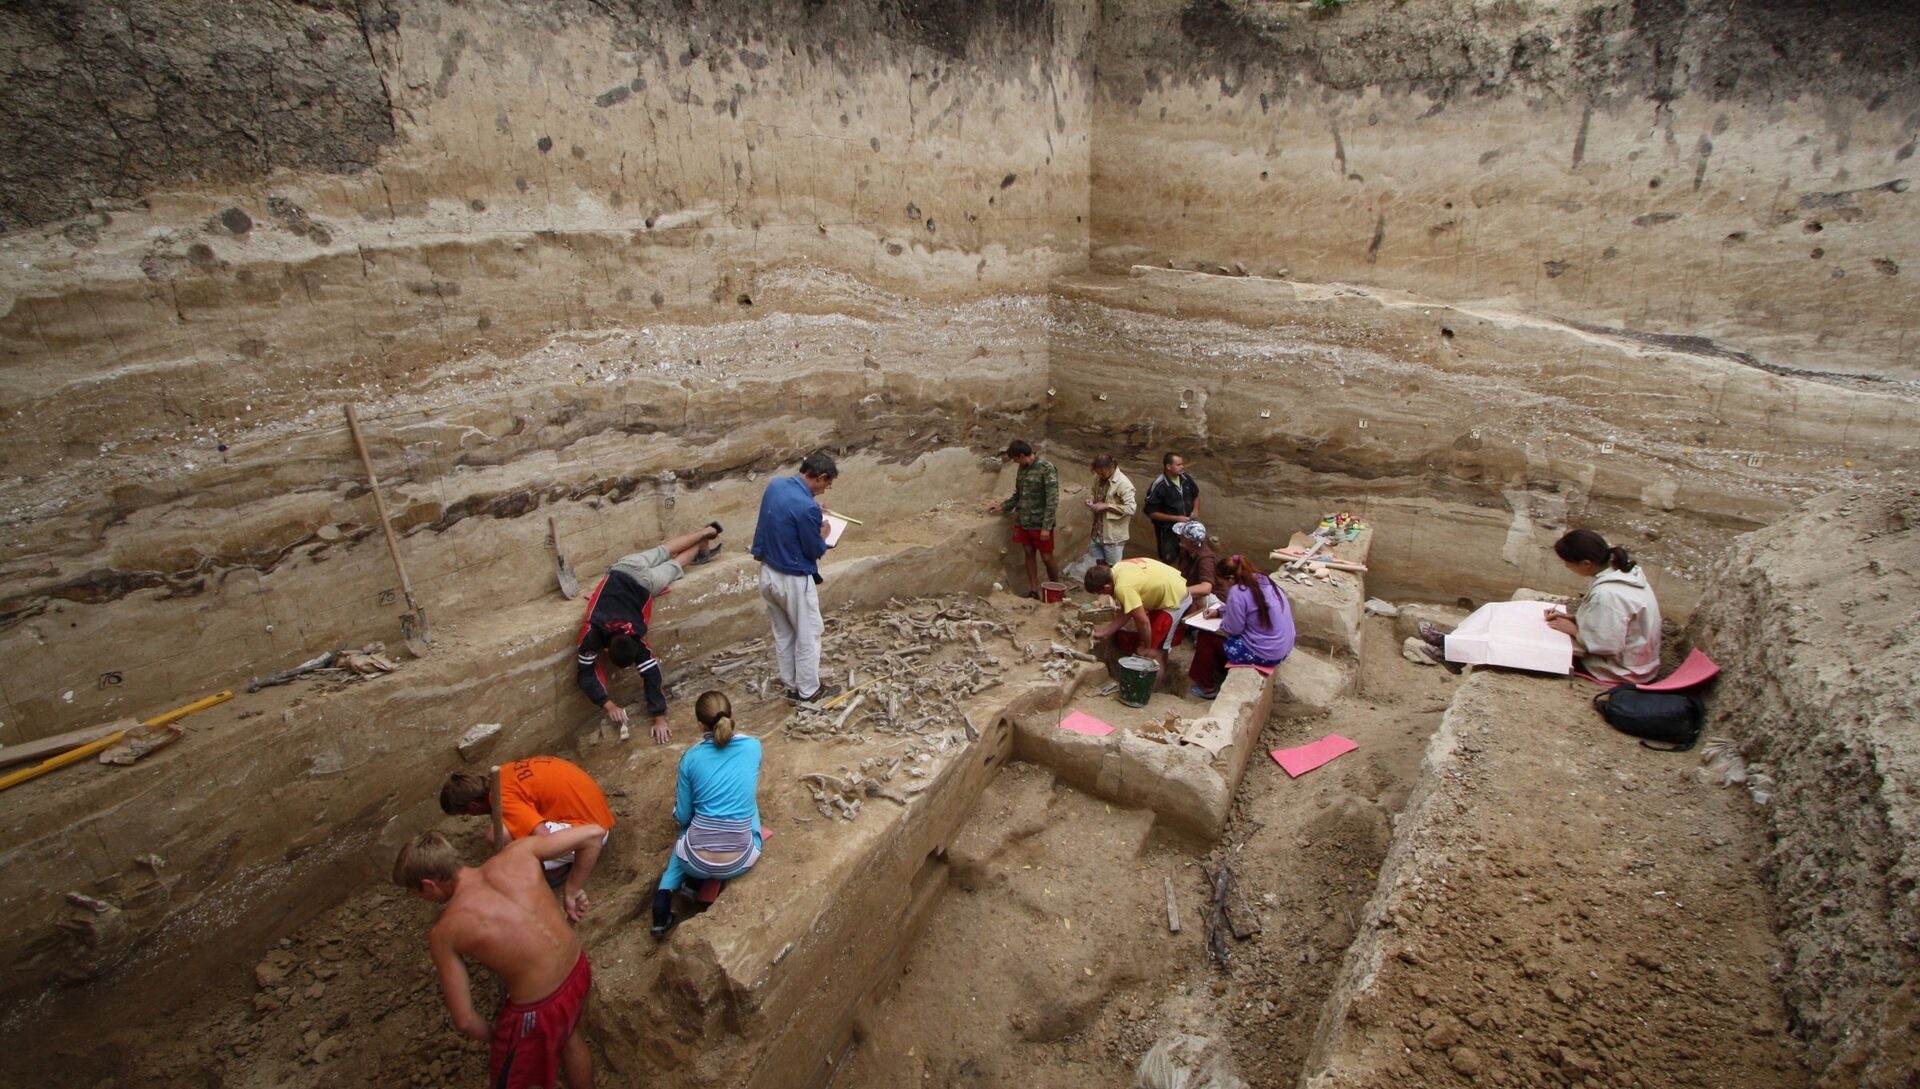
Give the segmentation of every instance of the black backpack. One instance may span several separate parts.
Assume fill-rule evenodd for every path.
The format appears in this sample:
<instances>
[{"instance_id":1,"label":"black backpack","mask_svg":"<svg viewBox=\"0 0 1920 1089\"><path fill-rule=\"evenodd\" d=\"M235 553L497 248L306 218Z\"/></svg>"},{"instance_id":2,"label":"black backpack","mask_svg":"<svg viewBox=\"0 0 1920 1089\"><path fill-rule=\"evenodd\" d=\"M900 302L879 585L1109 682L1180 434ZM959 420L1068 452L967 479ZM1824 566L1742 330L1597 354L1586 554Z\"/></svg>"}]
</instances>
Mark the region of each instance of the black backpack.
<instances>
[{"instance_id":1,"label":"black backpack","mask_svg":"<svg viewBox=\"0 0 1920 1089\"><path fill-rule=\"evenodd\" d=\"M1692 692L1647 691L1631 684L1624 684L1600 693L1593 698L1594 708L1617 730L1642 739L1642 746L1660 751L1684 752L1693 748L1702 730L1705 711L1704 700ZM1665 743L1660 745L1649 744L1648 740Z\"/></svg>"}]
</instances>

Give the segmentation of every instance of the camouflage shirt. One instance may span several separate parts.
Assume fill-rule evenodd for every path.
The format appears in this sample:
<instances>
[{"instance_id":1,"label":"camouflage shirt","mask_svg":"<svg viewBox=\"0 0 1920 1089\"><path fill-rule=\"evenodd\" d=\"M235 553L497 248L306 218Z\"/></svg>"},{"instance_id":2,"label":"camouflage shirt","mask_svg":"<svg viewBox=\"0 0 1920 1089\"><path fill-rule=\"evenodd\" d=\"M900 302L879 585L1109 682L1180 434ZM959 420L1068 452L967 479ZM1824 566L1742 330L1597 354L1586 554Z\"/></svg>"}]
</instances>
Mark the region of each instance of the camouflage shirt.
<instances>
[{"instance_id":1,"label":"camouflage shirt","mask_svg":"<svg viewBox=\"0 0 1920 1089\"><path fill-rule=\"evenodd\" d=\"M1051 462L1043 457L1036 457L1031 465L1022 466L1017 473L1014 495L1002 504L1002 510L1012 512L1015 526L1031 530L1049 530L1054 528L1059 489L1057 470Z\"/></svg>"}]
</instances>

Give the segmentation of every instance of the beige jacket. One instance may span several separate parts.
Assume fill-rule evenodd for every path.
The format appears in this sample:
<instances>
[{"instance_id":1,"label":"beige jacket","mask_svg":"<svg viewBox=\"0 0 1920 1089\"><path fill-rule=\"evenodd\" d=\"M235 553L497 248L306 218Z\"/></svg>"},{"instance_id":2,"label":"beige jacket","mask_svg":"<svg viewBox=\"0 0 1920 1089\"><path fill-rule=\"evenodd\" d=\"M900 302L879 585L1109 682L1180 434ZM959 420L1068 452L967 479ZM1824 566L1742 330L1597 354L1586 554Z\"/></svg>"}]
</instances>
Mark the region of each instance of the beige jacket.
<instances>
[{"instance_id":1,"label":"beige jacket","mask_svg":"<svg viewBox=\"0 0 1920 1089\"><path fill-rule=\"evenodd\" d=\"M1106 501L1109 505L1107 510L1094 516L1093 538L1100 544L1124 544L1129 540L1131 521L1137 510L1136 488L1124 472L1117 469L1103 491L1096 476L1092 498L1096 501Z\"/></svg>"}]
</instances>

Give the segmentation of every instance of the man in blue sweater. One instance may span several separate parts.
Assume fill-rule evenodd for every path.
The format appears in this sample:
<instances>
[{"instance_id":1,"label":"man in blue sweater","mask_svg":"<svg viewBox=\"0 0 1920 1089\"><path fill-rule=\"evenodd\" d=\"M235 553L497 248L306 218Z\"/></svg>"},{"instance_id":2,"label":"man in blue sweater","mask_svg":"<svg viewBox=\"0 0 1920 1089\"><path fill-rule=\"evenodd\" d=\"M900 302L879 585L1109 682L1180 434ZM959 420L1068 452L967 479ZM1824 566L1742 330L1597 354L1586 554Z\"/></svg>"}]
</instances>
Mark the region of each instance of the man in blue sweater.
<instances>
[{"instance_id":1,"label":"man in blue sweater","mask_svg":"<svg viewBox=\"0 0 1920 1089\"><path fill-rule=\"evenodd\" d=\"M762 562L758 584L769 611L780 675L790 701L811 702L840 693L842 686L821 684L819 673L820 639L824 629L817 592L819 577L817 561L826 552L828 528L816 498L827 490L839 473L833 458L824 453L813 453L803 460L798 474L772 480L763 495L750 554Z\"/></svg>"}]
</instances>

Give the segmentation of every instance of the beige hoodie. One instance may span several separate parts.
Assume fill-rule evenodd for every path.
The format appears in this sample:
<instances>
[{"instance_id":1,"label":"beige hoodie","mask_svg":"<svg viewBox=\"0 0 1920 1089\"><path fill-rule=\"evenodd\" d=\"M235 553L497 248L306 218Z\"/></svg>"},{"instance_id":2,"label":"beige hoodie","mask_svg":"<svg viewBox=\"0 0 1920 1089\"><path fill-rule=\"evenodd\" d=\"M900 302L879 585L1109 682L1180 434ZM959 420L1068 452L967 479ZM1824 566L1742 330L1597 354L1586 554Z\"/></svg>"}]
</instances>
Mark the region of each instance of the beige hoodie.
<instances>
[{"instance_id":1,"label":"beige hoodie","mask_svg":"<svg viewBox=\"0 0 1920 1089\"><path fill-rule=\"evenodd\" d=\"M1659 606L1640 565L1626 571L1609 568L1595 575L1574 616L1579 630L1575 642L1581 669L1606 683L1648 683L1658 678L1662 622Z\"/></svg>"}]
</instances>

